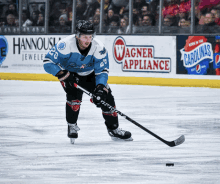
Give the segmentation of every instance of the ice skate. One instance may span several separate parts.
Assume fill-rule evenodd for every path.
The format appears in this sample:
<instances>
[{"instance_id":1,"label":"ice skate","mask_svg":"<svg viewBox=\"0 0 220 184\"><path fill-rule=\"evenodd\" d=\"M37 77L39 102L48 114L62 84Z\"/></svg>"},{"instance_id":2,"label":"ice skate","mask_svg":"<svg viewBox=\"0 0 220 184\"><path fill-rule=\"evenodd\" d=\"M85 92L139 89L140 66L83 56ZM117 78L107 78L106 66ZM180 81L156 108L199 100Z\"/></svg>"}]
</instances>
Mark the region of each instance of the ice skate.
<instances>
[{"instance_id":1,"label":"ice skate","mask_svg":"<svg viewBox=\"0 0 220 184\"><path fill-rule=\"evenodd\" d=\"M123 140L124 141L133 141L133 138L131 137L131 133L128 131L123 130L119 128L118 128L114 130L112 130L108 129L108 133L110 136L112 140L117 141Z\"/></svg>"},{"instance_id":2,"label":"ice skate","mask_svg":"<svg viewBox=\"0 0 220 184\"><path fill-rule=\"evenodd\" d=\"M68 136L70 139L70 143L73 144L75 143L75 139L79 138L78 137L78 133L77 133L80 129L76 124L72 124L68 123Z\"/></svg>"}]
</instances>

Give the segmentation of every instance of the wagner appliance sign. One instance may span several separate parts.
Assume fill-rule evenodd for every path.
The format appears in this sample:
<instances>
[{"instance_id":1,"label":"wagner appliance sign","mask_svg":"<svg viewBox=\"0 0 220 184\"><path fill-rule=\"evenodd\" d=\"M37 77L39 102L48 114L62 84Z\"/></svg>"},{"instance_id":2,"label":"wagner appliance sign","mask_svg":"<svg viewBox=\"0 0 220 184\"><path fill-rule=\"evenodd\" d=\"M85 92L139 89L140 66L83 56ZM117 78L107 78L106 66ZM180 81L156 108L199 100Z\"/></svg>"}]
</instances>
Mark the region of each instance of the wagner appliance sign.
<instances>
[{"instance_id":1,"label":"wagner appliance sign","mask_svg":"<svg viewBox=\"0 0 220 184\"><path fill-rule=\"evenodd\" d=\"M171 58L167 57L155 57L154 53L156 48L152 45L126 45L125 39L124 38L119 36L115 40L113 46L113 52L114 58L117 63L122 65L122 71L141 72L158 72L167 73L171 72Z\"/></svg>"}]
</instances>

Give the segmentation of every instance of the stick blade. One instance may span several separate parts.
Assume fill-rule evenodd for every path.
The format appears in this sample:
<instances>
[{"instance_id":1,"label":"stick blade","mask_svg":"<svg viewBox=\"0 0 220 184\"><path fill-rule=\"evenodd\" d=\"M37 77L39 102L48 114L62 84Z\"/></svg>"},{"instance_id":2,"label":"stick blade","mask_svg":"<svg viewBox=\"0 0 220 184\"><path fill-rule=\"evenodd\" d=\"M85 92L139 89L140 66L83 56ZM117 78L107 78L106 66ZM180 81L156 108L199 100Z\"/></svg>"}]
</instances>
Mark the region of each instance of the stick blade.
<instances>
[{"instance_id":1,"label":"stick blade","mask_svg":"<svg viewBox=\"0 0 220 184\"><path fill-rule=\"evenodd\" d=\"M177 139L174 141L176 147L177 146L181 144L185 141L185 136L183 135L181 136Z\"/></svg>"}]
</instances>

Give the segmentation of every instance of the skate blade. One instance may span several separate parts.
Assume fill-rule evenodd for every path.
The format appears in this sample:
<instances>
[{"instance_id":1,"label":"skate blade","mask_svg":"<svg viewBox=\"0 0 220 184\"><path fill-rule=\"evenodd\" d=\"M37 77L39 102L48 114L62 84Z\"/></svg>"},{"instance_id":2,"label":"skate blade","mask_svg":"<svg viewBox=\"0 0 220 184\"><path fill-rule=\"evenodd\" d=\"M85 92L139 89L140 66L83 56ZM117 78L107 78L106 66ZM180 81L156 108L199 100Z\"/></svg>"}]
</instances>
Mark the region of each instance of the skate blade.
<instances>
[{"instance_id":1,"label":"skate blade","mask_svg":"<svg viewBox=\"0 0 220 184\"><path fill-rule=\"evenodd\" d=\"M75 138L70 138L70 143L73 144L75 143Z\"/></svg>"},{"instance_id":2,"label":"skate blade","mask_svg":"<svg viewBox=\"0 0 220 184\"><path fill-rule=\"evenodd\" d=\"M131 137L127 139L121 139L116 137L112 137L110 138L114 141L133 141L133 138Z\"/></svg>"}]
</instances>

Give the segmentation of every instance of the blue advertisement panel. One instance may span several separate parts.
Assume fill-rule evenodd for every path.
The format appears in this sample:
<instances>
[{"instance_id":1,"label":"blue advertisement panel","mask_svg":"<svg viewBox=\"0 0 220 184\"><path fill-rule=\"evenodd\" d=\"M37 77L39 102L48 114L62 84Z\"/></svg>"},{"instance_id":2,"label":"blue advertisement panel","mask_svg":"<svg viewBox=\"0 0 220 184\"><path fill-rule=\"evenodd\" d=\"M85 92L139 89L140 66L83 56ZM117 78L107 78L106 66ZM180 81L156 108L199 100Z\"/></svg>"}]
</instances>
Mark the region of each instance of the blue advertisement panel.
<instances>
[{"instance_id":1,"label":"blue advertisement panel","mask_svg":"<svg viewBox=\"0 0 220 184\"><path fill-rule=\"evenodd\" d=\"M186 36L180 35L182 36L177 36L177 74L202 75L220 75L220 36Z\"/></svg>"}]
</instances>

